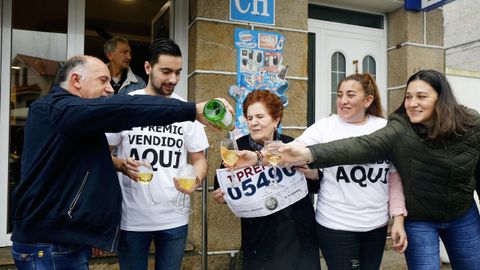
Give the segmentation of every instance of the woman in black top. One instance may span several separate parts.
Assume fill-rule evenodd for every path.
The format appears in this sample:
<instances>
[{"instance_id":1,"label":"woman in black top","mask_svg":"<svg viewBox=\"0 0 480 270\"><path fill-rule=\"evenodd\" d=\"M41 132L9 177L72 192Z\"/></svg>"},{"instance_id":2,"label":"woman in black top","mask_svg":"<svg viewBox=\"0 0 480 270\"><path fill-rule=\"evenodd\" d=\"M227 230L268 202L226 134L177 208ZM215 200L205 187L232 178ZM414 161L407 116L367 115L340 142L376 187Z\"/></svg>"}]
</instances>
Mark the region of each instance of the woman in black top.
<instances>
[{"instance_id":1,"label":"woman in black top","mask_svg":"<svg viewBox=\"0 0 480 270\"><path fill-rule=\"evenodd\" d=\"M267 216L251 218L241 218L241 225L243 260L243 269L253 270L258 269L297 269L316 270L320 268L319 250L315 233L315 222L313 205L308 195L284 209ZM278 134L276 130L281 120L283 113L283 106L279 97L268 90L257 90L250 93L246 98L243 105L243 112L248 124L250 134L237 139L239 150L262 150L265 141L276 139L286 143L291 142L294 138ZM220 203L225 203L223 195L216 178L215 183L214 199ZM309 191L318 192L319 181L307 180ZM319 179L318 170L309 170L306 176L315 179Z\"/></svg>"}]
</instances>

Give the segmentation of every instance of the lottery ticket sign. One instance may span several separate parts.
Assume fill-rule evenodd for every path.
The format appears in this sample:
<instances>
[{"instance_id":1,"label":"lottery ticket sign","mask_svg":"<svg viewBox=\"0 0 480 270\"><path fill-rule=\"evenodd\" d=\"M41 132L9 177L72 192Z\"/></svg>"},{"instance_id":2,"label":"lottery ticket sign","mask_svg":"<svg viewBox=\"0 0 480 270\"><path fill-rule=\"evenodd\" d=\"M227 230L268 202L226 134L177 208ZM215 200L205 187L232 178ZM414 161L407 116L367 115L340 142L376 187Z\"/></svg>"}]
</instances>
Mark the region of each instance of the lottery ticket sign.
<instances>
[{"instance_id":1,"label":"lottery ticket sign","mask_svg":"<svg viewBox=\"0 0 480 270\"><path fill-rule=\"evenodd\" d=\"M248 218L266 216L281 210L305 197L308 193L308 188L304 174L296 171L290 168L277 168L277 185L274 189L271 185L270 181L273 177L273 171L275 168L268 166L254 166L234 171L234 182L232 183L232 177L230 173L227 169L221 169L217 170L217 177L220 187L225 195L225 201L234 214L238 217L243 217Z\"/></svg>"}]
</instances>

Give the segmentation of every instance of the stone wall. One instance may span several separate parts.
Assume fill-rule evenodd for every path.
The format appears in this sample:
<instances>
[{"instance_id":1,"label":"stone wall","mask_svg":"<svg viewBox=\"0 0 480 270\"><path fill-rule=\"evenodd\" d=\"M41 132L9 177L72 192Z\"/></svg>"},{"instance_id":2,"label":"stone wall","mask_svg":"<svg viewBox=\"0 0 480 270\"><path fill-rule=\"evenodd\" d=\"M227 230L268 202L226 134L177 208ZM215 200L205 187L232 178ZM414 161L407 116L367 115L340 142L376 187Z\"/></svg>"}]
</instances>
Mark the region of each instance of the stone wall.
<instances>
[{"instance_id":1,"label":"stone wall","mask_svg":"<svg viewBox=\"0 0 480 270\"><path fill-rule=\"evenodd\" d=\"M387 87L388 85L388 112L390 113L394 110L402 103L406 82L409 77L417 71L423 69L434 69L443 72L445 71L445 57L443 45L443 14L442 9L436 9L429 12L417 12L407 11L402 8L387 14L387 48L388 76Z\"/></svg>"}]
</instances>

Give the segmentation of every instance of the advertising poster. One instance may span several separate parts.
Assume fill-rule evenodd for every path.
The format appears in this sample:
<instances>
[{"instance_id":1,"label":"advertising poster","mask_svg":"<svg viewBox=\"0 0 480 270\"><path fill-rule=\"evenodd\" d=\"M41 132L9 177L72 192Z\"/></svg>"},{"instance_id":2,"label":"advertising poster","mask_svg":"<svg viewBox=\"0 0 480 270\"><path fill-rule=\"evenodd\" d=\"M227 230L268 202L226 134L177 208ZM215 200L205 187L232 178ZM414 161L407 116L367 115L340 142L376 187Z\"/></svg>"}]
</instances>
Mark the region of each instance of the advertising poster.
<instances>
[{"instance_id":1,"label":"advertising poster","mask_svg":"<svg viewBox=\"0 0 480 270\"><path fill-rule=\"evenodd\" d=\"M242 105L245 98L252 90L268 90L273 92L281 98L284 107L288 106L288 99L284 92L288 89L288 84L286 77L288 69L288 65L283 65L283 50L286 41L285 36L277 33L237 28L235 32L234 42L237 49L237 84L230 87L229 94L236 99L236 119L233 137L238 138L248 133L247 125L243 115L243 109ZM281 126L278 131L281 132Z\"/></svg>"}]
</instances>

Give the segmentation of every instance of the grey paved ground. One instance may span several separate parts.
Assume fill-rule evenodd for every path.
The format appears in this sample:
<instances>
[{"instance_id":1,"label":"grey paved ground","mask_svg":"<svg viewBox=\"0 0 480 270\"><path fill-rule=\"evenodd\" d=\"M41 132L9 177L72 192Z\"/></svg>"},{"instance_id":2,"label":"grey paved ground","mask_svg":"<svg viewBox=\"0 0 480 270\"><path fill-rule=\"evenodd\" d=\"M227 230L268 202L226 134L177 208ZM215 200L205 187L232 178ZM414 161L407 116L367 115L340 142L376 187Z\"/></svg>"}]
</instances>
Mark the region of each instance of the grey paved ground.
<instances>
[{"instance_id":1,"label":"grey paved ground","mask_svg":"<svg viewBox=\"0 0 480 270\"><path fill-rule=\"evenodd\" d=\"M210 255L208 259L208 270L242 270L240 260L237 258L231 258L230 255ZM384 255L381 270L402 270L407 269L404 256L397 253L390 249L386 249ZM185 257L182 267L182 270L201 270L201 259L200 255L191 255ZM108 270L119 269L115 259L109 263L105 262L92 265L91 270ZM452 269L449 264L442 264L441 270L450 270ZM327 269L327 268L323 260L321 260L321 265L322 269ZM153 269L153 260L151 260L149 269ZM298 270L304 270L303 268Z\"/></svg>"},{"instance_id":2,"label":"grey paved ground","mask_svg":"<svg viewBox=\"0 0 480 270\"><path fill-rule=\"evenodd\" d=\"M222 255L210 255L208 258L208 270L242 270L240 260L238 257L231 258L227 253ZM397 253L387 248L385 251L382 263L382 270L400 270L407 269L405 262L404 256ZM91 270L114 270L119 269L117 262L117 258L114 256L108 257L96 258L92 259ZM182 264L182 270L201 270L201 256L193 253L187 253ZM0 248L0 258L4 258L0 262L0 270L12 270L16 269L12 264L10 257L10 253L9 248ZM443 264L440 270L452 270L449 264ZM149 269L153 269L153 256L150 257ZM321 264L323 269L328 269L322 259Z\"/></svg>"}]
</instances>

